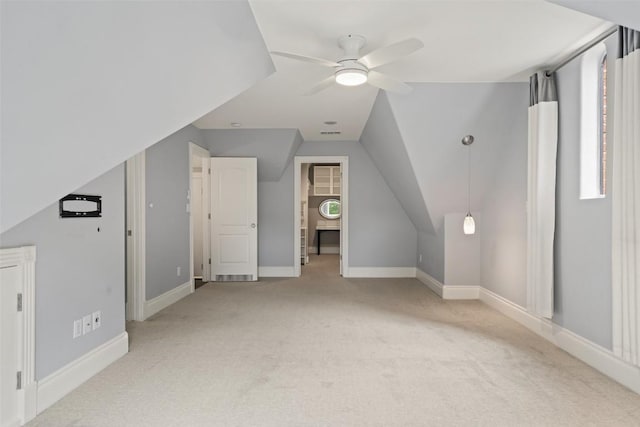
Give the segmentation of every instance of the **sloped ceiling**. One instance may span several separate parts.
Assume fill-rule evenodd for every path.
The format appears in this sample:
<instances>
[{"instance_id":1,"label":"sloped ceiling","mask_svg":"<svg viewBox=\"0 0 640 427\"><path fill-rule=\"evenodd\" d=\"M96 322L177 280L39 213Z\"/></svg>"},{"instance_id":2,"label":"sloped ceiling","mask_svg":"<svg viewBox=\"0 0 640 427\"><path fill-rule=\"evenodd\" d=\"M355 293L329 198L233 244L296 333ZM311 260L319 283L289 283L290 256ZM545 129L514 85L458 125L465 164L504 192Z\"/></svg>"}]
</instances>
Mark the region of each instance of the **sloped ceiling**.
<instances>
[{"instance_id":1,"label":"sloped ceiling","mask_svg":"<svg viewBox=\"0 0 640 427\"><path fill-rule=\"evenodd\" d=\"M401 1L252 0L251 5L268 49L296 53L335 60L343 54L336 41L344 34L360 34L368 38L362 54L410 37L417 37L425 43L425 48L395 62L383 66L378 69L393 77L410 82L482 82L527 81L529 74L542 65L553 64L603 31L610 25L599 19L540 0L491 0ZM359 140L378 92L372 87L332 87L313 96L301 96L305 91L318 81L331 75L334 70L279 57L274 58L277 72L271 77L193 123L201 129L232 128L231 123L240 123L247 128L298 128L305 140ZM322 131L341 131L341 134L321 134ZM337 125L325 125L324 121L336 121Z\"/></svg>"},{"instance_id":2,"label":"sloped ceiling","mask_svg":"<svg viewBox=\"0 0 640 427\"><path fill-rule=\"evenodd\" d=\"M435 231L414 171L414 167L409 159L405 145L386 93L384 91L380 91L364 129L360 141L398 200L417 230L433 234Z\"/></svg>"},{"instance_id":3,"label":"sloped ceiling","mask_svg":"<svg viewBox=\"0 0 640 427\"><path fill-rule=\"evenodd\" d=\"M19 1L1 1L1 148L0 231L4 231L134 155L231 99L273 72L274 68L248 3L244 1L117 2Z\"/></svg>"},{"instance_id":4,"label":"sloped ceiling","mask_svg":"<svg viewBox=\"0 0 640 427\"><path fill-rule=\"evenodd\" d=\"M640 1L636 0L579 0L547 0L553 3L596 17L609 21L615 24L633 28L640 31Z\"/></svg>"}]
</instances>

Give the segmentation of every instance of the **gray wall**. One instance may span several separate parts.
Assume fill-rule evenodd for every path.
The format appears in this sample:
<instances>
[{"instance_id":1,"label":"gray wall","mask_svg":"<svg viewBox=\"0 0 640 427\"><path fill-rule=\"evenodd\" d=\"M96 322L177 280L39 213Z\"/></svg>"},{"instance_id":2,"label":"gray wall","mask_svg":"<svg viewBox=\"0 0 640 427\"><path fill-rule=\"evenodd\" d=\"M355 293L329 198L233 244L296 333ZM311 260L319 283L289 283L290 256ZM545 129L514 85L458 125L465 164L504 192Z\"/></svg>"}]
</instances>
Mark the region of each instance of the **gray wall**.
<instances>
[{"instance_id":1,"label":"gray wall","mask_svg":"<svg viewBox=\"0 0 640 427\"><path fill-rule=\"evenodd\" d=\"M125 331L125 245L124 166L120 165L73 192L102 196L103 217L99 218L59 219L58 203L54 203L0 236L0 244L4 247L36 245L37 254L36 259L36 379L40 380L72 361ZM97 310L102 310L102 324L100 329L75 339L72 338L73 322Z\"/></svg>"},{"instance_id":2,"label":"gray wall","mask_svg":"<svg viewBox=\"0 0 640 427\"><path fill-rule=\"evenodd\" d=\"M349 156L349 264L353 267L414 267L416 263L417 233L414 226L367 153L360 143L354 141L332 142L303 142L295 156Z\"/></svg>"},{"instance_id":3,"label":"gray wall","mask_svg":"<svg viewBox=\"0 0 640 427\"><path fill-rule=\"evenodd\" d=\"M359 141L367 151L376 166L382 174L386 182L397 198L416 228L421 231L433 234L435 231L413 168L402 137L385 91L379 91L371 112Z\"/></svg>"},{"instance_id":4,"label":"gray wall","mask_svg":"<svg viewBox=\"0 0 640 427\"><path fill-rule=\"evenodd\" d=\"M512 116L513 121L509 125L514 136L510 143L502 151L495 154L498 165L495 169L493 178L482 204L482 216L476 225L481 238L481 282L484 287L522 306L526 306L526 256L527 238L526 234L527 160L528 141L527 132L528 124L527 105L528 99L523 97L521 104Z\"/></svg>"},{"instance_id":5,"label":"gray wall","mask_svg":"<svg viewBox=\"0 0 640 427\"><path fill-rule=\"evenodd\" d=\"M146 162L146 299L149 300L189 281L190 265L189 261L190 251L189 220L190 216L186 208L190 177L189 164L189 142L204 146L201 133L195 126L189 125L147 149L145 158ZM181 275L177 276L177 267L181 267Z\"/></svg>"},{"instance_id":6,"label":"gray wall","mask_svg":"<svg viewBox=\"0 0 640 427\"><path fill-rule=\"evenodd\" d=\"M294 216L293 209L293 197L294 185L293 168L292 162L278 182L258 182L258 260L259 266L292 266L294 253L293 242L294 242L293 233Z\"/></svg>"},{"instance_id":7,"label":"gray wall","mask_svg":"<svg viewBox=\"0 0 640 427\"><path fill-rule=\"evenodd\" d=\"M515 156L514 161L522 163L522 152L515 152L513 147L526 148L528 87L527 83L416 83L410 95L379 94L362 136L361 141L418 229L417 255L423 254L417 266L440 281L444 281L445 259L444 215L467 211L467 149L459 142L465 134L473 134L477 141L471 148L472 157L471 168L472 180L471 205L472 213L487 208L496 211L509 205L514 197L524 197L519 188L508 188L513 182L503 185L500 179L511 179L511 175L518 172L510 162L509 156ZM487 270L487 278L500 279L504 286L520 286L508 283L515 277ZM487 225L502 233L501 240L509 240L512 232L521 230L503 229L496 223L489 220ZM491 245L496 246L495 236L491 236Z\"/></svg>"},{"instance_id":8,"label":"gray wall","mask_svg":"<svg viewBox=\"0 0 640 427\"><path fill-rule=\"evenodd\" d=\"M418 261L417 266L423 271L427 273L444 284L445 256L444 229L436 233L418 232L417 250L418 258L422 253L422 261Z\"/></svg>"},{"instance_id":9,"label":"gray wall","mask_svg":"<svg viewBox=\"0 0 640 427\"><path fill-rule=\"evenodd\" d=\"M266 130L202 131L212 155L258 157L259 177L261 167L271 170L258 184L258 254L260 266L293 266L293 180L294 166L290 148L299 146L295 155L313 155L350 156L350 199L349 203L350 251L350 265L360 267L415 267L417 240L415 228L362 146L357 142L305 142L300 145L300 136L296 130ZM272 170L284 161L288 162L278 181L265 180L277 174Z\"/></svg>"},{"instance_id":10,"label":"gray wall","mask_svg":"<svg viewBox=\"0 0 640 427\"><path fill-rule=\"evenodd\" d=\"M276 182L280 180L286 168L292 159L294 154L302 142L302 138L298 130L294 129L233 129L229 130L203 130L202 132L206 143L212 156L223 157L258 157L258 182Z\"/></svg>"},{"instance_id":11,"label":"gray wall","mask_svg":"<svg viewBox=\"0 0 640 427\"><path fill-rule=\"evenodd\" d=\"M522 109L528 101L528 83L415 83L411 94L404 96L396 94L388 94L388 98L435 230L439 232L444 221L444 214L467 211L467 148L459 142L467 134L473 134L476 139L471 148L471 175L472 179L471 204L472 212L480 209L487 193L491 188L496 169L500 167L499 156L516 139L522 138L523 130L512 125L527 111Z\"/></svg>"},{"instance_id":12,"label":"gray wall","mask_svg":"<svg viewBox=\"0 0 640 427\"><path fill-rule=\"evenodd\" d=\"M612 349L611 241L611 192L603 199L579 200L580 120L580 57L558 71L557 76L559 107L559 127L555 264L555 303L554 322L586 338L607 348ZM609 131L613 122L614 64L617 42L615 36L607 40L609 79ZM611 167L608 167L608 182L611 182ZM608 140L613 140L611 131ZM612 159L610 150L608 158Z\"/></svg>"},{"instance_id":13,"label":"gray wall","mask_svg":"<svg viewBox=\"0 0 640 427\"><path fill-rule=\"evenodd\" d=\"M272 73L274 68L248 1L240 1L80 2L56 1L0 1L1 84L2 88L1 130L2 150L0 170L0 231L5 231L79 186L86 183L196 119L213 110ZM35 170L37 174L24 172Z\"/></svg>"}]
</instances>

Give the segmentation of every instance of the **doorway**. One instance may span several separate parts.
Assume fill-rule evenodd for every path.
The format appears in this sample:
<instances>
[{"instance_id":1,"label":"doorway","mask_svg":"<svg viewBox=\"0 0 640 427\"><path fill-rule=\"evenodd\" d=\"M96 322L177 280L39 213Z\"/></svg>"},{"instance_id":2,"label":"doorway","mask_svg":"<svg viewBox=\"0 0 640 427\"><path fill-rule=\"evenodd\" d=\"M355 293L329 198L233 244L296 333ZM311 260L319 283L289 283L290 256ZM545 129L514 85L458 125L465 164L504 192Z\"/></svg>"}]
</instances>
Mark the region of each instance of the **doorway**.
<instances>
[{"instance_id":1,"label":"doorway","mask_svg":"<svg viewBox=\"0 0 640 427\"><path fill-rule=\"evenodd\" d=\"M209 151L193 143L189 143L189 154L190 186L189 190L190 204L190 258L192 285L192 291L203 284L211 280L210 247L210 193L209 188L210 178Z\"/></svg>"},{"instance_id":2,"label":"doorway","mask_svg":"<svg viewBox=\"0 0 640 427\"><path fill-rule=\"evenodd\" d=\"M339 263L339 274L348 278L348 156L296 156L294 162L294 276L299 277L302 273L302 266L307 264L312 265L315 257L317 265L320 256L336 257ZM323 246L322 242L328 242L337 239L336 246ZM322 260L329 262L328 258Z\"/></svg>"},{"instance_id":3,"label":"doorway","mask_svg":"<svg viewBox=\"0 0 640 427\"><path fill-rule=\"evenodd\" d=\"M36 250L34 245L16 248L0 249L0 426L15 426L24 424L36 416L36 395L37 387L35 379L35 266Z\"/></svg>"}]
</instances>

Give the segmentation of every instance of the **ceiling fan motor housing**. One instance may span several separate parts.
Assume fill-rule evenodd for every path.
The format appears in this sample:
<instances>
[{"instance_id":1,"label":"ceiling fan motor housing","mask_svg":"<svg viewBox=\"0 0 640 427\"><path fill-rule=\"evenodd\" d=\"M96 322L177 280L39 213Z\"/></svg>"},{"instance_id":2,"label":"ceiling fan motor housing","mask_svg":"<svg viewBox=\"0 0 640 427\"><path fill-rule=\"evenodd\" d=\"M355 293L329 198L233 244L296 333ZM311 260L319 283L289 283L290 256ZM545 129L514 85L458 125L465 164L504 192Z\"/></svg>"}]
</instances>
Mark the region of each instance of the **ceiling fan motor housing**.
<instances>
[{"instance_id":1,"label":"ceiling fan motor housing","mask_svg":"<svg viewBox=\"0 0 640 427\"><path fill-rule=\"evenodd\" d=\"M366 40L363 36L357 35L347 35L339 38L338 41L339 46L344 50L344 55L341 60L336 61L342 66L336 68L335 77L336 82L342 85L349 86L357 86L366 83L369 69L357 60L359 57L359 50L365 45Z\"/></svg>"},{"instance_id":2,"label":"ceiling fan motor housing","mask_svg":"<svg viewBox=\"0 0 640 427\"><path fill-rule=\"evenodd\" d=\"M338 44L344 51L344 55L342 59L336 62L340 62L344 60L357 60L360 56L359 51L366 43L366 38L360 35L353 35L349 35L341 36L338 40Z\"/></svg>"}]
</instances>

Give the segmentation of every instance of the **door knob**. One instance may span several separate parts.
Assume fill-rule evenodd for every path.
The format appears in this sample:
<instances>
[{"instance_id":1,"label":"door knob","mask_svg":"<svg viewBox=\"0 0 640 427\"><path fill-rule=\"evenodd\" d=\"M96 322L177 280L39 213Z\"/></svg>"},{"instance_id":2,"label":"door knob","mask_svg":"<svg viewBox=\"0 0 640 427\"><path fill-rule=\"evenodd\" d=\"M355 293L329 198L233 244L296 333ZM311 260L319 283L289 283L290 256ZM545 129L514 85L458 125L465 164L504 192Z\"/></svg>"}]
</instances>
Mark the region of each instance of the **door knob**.
<instances>
[{"instance_id":1,"label":"door knob","mask_svg":"<svg viewBox=\"0 0 640 427\"><path fill-rule=\"evenodd\" d=\"M252 223L251 226L251 228L256 228L256 224L254 223Z\"/></svg>"}]
</instances>

